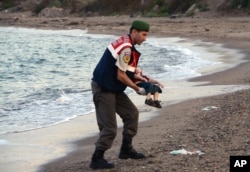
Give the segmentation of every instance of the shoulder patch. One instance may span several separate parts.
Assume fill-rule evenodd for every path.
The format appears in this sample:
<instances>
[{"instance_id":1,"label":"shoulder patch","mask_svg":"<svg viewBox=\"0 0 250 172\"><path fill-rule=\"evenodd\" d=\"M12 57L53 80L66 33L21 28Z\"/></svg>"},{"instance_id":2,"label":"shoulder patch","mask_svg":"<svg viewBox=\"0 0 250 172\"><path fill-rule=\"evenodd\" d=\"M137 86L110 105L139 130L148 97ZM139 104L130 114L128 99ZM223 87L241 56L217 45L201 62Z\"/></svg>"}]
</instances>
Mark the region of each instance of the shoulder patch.
<instances>
[{"instance_id":1,"label":"shoulder patch","mask_svg":"<svg viewBox=\"0 0 250 172\"><path fill-rule=\"evenodd\" d=\"M131 57L131 53L125 53L123 57L124 62L128 64L130 61Z\"/></svg>"}]
</instances>

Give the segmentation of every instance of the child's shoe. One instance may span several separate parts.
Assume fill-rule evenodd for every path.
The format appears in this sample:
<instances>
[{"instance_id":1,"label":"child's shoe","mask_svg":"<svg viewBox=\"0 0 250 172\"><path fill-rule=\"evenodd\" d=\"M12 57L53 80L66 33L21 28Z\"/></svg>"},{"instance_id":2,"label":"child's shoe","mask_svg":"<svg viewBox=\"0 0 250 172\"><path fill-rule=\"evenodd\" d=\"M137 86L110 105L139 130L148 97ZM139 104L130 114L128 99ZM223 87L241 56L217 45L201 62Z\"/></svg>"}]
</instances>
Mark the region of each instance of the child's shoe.
<instances>
[{"instance_id":1,"label":"child's shoe","mask_svg":"<svg viewBox=\"0 0 250 172\"><path fill-rule=\"evenodd\" d=\"M150 106L155 106L154 101L151 99L146 99L145 101L145 105L146 104Z\"/></svg>"},{"instance_id":2,"label":"child's shoe","mask_svg":"<svg viewBox=\"0 0 250 172\"><path fill-rule=\"evenodd\" d=\"M159 108L163 108L162 107L159 100L156 100L154 101L155 107Z\"/></svg>"}]
</instances>

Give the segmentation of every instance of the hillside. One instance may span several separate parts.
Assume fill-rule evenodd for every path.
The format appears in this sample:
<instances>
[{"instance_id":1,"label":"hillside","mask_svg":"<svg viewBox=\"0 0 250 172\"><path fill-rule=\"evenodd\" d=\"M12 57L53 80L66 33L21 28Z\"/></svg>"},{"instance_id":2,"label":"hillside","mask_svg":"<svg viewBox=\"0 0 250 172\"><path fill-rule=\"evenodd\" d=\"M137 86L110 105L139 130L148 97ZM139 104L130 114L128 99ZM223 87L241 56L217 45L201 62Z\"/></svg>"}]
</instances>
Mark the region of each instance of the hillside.
<instances>
[{"instance_id":1,"label":"hillside","mask_svg":"<svg viewBox=\"0 0 250 172\"><path fill-rule=\"evenodd\" d=\"M74 16L78 17L87 16L104 16L127 15L133 16L156 17L175 16L173 17L188 16L212 16L216 15L229 16L235 16L250 15L250 0L204 0L134 0L119 1L115 0L35 0L2 0L0 3L0 14L8 13L31 12L33 16L57 17L68 16Z\"/></svg>"}]
</instances>

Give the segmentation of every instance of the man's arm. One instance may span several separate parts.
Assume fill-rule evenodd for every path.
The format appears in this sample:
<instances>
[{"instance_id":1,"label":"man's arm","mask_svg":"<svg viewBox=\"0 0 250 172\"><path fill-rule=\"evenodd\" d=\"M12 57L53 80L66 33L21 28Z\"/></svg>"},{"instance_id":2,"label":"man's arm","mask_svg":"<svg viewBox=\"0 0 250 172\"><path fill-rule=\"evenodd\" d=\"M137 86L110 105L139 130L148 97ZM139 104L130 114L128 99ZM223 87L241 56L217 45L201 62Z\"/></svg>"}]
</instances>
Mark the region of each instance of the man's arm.
<instances>
[{"instance_id":1,"label":"man's arm","mask_svg":"<svg viewBox=\"0 0 250 172\"><path fill-rule=\"evenodd\" d=\"M116 63L117 69L117 80L118 80L129 87L133 89L139 94L144 95L145 93L145 89L142 88L137 86L127 75L126 72L128 65L129 62L131 58L131 49L129 48L127 48L123 50L119 56Z\"/></svg>"},{"instance_id":2,"label":"man's arm","mask_svg":"<svg viewBox=\"0 0 250 172\"><path fill-rule=\"evenodd\" d=\"M127 76L126 72L123 71L118 68L117 71L117 79L124 84L130 87L136 91L140 91L140 87L139 87Z\"/></svg>"}]
</instances>

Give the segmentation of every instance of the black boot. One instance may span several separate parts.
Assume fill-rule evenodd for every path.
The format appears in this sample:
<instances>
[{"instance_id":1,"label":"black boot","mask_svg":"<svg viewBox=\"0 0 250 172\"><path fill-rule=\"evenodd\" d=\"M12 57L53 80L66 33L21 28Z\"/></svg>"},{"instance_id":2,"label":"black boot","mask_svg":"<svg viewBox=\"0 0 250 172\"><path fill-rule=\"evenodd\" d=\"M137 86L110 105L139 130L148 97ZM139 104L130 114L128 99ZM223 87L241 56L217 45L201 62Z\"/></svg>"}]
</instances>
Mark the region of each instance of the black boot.
<instances>
[{"instance_id":1,"label":"black boot","mask_svg":"<svg viewBox=\"0 0 250 172\"><path fill-rule=\"evenodd\" d=\"M133 149L132 144L132 138L123 138L122 146L121 147L119 157L121 159L129 159L127 158L136 159L141 159L145 158L145 155L141 153L139 153L135 150Z\"/></svg>"},{"instance_id":2,"label":"black boot","mask_svg":"<svg viewBox=\"0 0 250 172\"><path fill-rule=\"evenodd\" d=\"M107 162L108 161L104 159L104 152L105 151L101 150L96 149L92 157L91 163L90 163L89 167L93 169L107 169L114 168L114 164Z\"/></svg>"}]
</instances>

